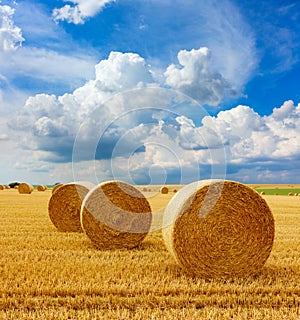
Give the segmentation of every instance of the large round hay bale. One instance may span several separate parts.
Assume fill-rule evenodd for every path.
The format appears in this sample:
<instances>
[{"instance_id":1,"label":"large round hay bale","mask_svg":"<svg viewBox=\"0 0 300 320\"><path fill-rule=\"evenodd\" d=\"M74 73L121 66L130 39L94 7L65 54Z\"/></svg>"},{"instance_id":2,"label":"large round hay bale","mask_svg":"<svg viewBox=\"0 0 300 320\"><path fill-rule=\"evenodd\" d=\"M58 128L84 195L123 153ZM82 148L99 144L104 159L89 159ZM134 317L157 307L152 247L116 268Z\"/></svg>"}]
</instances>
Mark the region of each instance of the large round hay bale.
<instances>
[{"instance_id":1,"label":"large round hay bale","mask_svg":"<svg viewBox=\"0 0 300 320\"><path fill-rule=\"evenodd\" d=\"M80 220L80 211L83 199L89 191L94 185L88 182L73 182L59 187L52 195L49 201L48 206L48 211L50 219L58 231L65 232L82 232Z\"/></svg>"},{"instance_id":2,"label":"large round hay bale","mask_svg":"<svg viewBox=\"0 0 300 320\"><path fill-rule=\"evenodd\" d=\"M163 235L166 246L179 265L189 274L207 279L212 278L243 277L259 272L270 255L274 239L274 219L271 211L267 203L257 192L246 186L237 182L216 180L204 180L187 185L177 192L171 200L166 208L163 223Z\"/></svg>"},{"instance_id":3,"label":"large round hay bale","mask_svg":"<svg viewBox=\"0 0 300 320\"><path fill-rule=\"evenodd\" d=\"M100 249L118 249L125 248L129 249L138 246L144 239L150 230L152 218L152 214L150 204L143 194L138 189L133 186L121 181L109 181L100 184L91 190L84 199L81 210L81 220L82 228L95 246Z\"/></svg>"},{"instance_id":4,"label":"large round hay bale","mask_svg":"<svg viewBox=\"0 0 300 320\"><path fill-rule=\"evenodd\" d=\"M53 188L52 190L52 194L62 186L64 185L62 184L56 184Z\"/></svg>"},{"instance_id":5,"label":"large round hay bale","mask_svg":"<svg viewBox=\"0 0 300 320\"><path fill-rule=\"evenodd\" d=\"M4 190L6 188L2 185L0 185L0 190Z\"/></svg>"},{"instance_id":6,"label":"large round hay bale","mask_svg":"<svg viewBox=\"0 0 300 320\"><path fill-rule=\"evenodd\" d=\"M163 194L168 194L169 190L166 186L164 186L160 188L160 193Z\"/></svg>"},{"instance_id":7,"label":"large round hay bale","mask_svg":"<svg viewBox=\"0 0 300 320\"><path fill-rule=\"evenodd\" d=\"M43 185L38 185L37 187L37 191L43 191L47 190L47 186Z\"/></svg>"},{"instance_id":8,"label":"large round hay bale","mask_svg":"<svg viewBox=\"0 0 300 320\"><path fill-rule=\"evenodd\" d=\"M31 194L34 189L32 185L27 183L22 183L18 186L18 190L20 194Z\"/></svg>"}]
</instances>

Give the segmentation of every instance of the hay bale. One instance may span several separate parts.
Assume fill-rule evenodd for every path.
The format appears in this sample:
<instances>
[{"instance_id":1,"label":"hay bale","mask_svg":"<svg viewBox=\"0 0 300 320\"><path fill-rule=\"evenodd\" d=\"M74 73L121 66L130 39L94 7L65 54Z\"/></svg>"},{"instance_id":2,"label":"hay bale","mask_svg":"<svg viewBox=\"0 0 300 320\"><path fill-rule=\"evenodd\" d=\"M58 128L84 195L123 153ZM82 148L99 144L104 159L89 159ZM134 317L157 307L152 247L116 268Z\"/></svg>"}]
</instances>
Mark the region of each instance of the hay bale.
<instances>
[{"instance_id":1,"label":"hay bale","mask_svg":"<svg viewBox=\"0 0 300 320\"><path fill-rule=\"evenodd\" d=\"M52 194L56 191L62 186L64 185L62 184L57 184L53 187L52 192Z\"/></svg>"},{"instance_id":2,"label":"hay bale","mask_svg":"<svg viewBox=\"0 0 300 320\"><path fill-rule=\"evenodd\" d=\"M263 190L262 192L261 190L260 195L265 195L266 194Z\"/></svg>"},{"instance_id":3,"label":"hay bale","mask_svg":"<svg viewBox=\"0 0 300 320\"><path fill-rule=\"evenodd\" d=\"M175 189L174 188L173 193L176 193L177 191L177 189Z\"/></svg>"},{"instance_id":4,"label":"hay bale","mask_svg":"<svg viewBox=\"0 0 300 320\"><path fill-rule=\"evenodd\" d=\"M31 194L34 189L32 185L27 183L21 183L18 187L19 194Z\"/></svg>"},{"instance_id":5,"label":"hay bale","mask_svg":"<svg viewBox=\"0 0 300 320\"><path fill-rule=\"evenodd\" d=\"M298 196L298 193L293 194L296 196Z\"/></svg>"},{"instance_id":6,"label":"hay bale","mask_svg":"<svg viewBox=\"0 0 300 320\"><path fill-rule=\"evenodd\" d=\"M160 188L160 193L163 194L168 194L169 190L166 186Z\"/></svg>"},{"instance_id":7,"label":"hay bale","mask_svg":"<svg viewBox=\"0 0 300 320\"><path fill-rule=\"evenodd\" d=\"M148 190L145 186L144 188L142 188L143 193L144 192L148 192Z\"/></svg>"},{"instance_id":8,"label":"hay bale","mask_svg":"<svg viewBox=\"0 0 300 320\"><path fill-rule=\"evenodd\" d=\"M10 187L11 186L7 185L6 184L5 189L10 189Z\"/></svg>"},{"instance_id":9,"label":"hay bale","mask_svg":"<svg viewBox=\"0 0 300 320\"><path fill-rule=\"evenodd\" d=\"M90 191L83 202L81 210L81 220L82 228L95 246L99 249L118 249L125 248L129 249L135 247L141 243L149 232L151 226L152 216L150 204L143 194L138 189L133 186L121 181L109 181L100 184Z\"/></svg>"},{"instance_id":10,"label":"hay bale","mask_svg":"<svg viewBox=\"0 0 300 320\"><path fill-rule=\"evenodd\" d=\"M171 200L165 210L163 235L166 246L179 265L189 274L205 278L220 278L243 277L259 272L270 255L274 239L274 219L268 204L257 192L246 186L237 182L216 180L204 180L187 185L177 192Z\"/></svg>"},{"instance_id":11,"label":"hay bale","mask_svg":"<svg viewBox=\"0 0 300 320\"><path fill-rule=\"evenodd\" d=\"M289 191L288 196L294 196L294 195L291 191L290 193Z\"/></svg>"},{"instance_id":12,"label":"hay bale","mask_svg":"<svg viewBox=\"0 0 300 320\"><path fill-rule=\"evenodd\" d=\"M2 185L0 185L0 190L4 190L6 188Z\"/></svg>"},{"instance_id":13,"label":"hay bale","mask_svg":"<svg viewBox=\"0 0 300 320\"><path fill-rule=\"evenodd\" d=\"M83 199L89 191L95 186L88 182L72 182L74 183L65 184L59 187L52 195L49 201L48 206L48 211L50 219L58 231L65 232L82 232L80 220L80 211Z\"/></svg>"},{"instance_id":14,"label":"hay bale","mask_svg":"<svg viewBox=\"0 0 300 320\"><path fill-rule=\"evenodd\" d=\"M18 189L19 185L15 185L14 188L14 189Z\"/></svg>"},{"instance_id":15,"label":"hay bale","mask_svg":"<svg viewBox=\"0 0 300 320\"><path fill-rule=\"evenodd\" d=\"M37 191L43 191L47 190L47 186L43 185L38 185L37 187Z\"/></svg>"}]
</instances>

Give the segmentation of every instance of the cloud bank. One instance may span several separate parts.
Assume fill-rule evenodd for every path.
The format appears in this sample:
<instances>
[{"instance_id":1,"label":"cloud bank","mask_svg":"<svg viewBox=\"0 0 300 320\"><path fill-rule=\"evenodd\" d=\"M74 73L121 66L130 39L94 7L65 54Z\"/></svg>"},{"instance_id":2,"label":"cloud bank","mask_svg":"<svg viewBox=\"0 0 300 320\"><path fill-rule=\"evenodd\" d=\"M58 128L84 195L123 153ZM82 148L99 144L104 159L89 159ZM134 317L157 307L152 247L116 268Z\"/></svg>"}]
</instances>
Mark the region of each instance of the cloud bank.
<instances>
[{"instance_id":1,"label":"cloud bank","mask_svg":"<svg viewBox=\"0 0 300 320\"><path fill-rule=\"evenodd\" d=\"M94 169L99 179L106 179L116 177L137 183L163 182L159 179L178 183L178 177L183 178L182 183L194 180L196 171L199 178L222 177L226 174L246 180L252 180L253 176L267 178L262 172L285 172L287 166L282 160L293 162L300 158L300 146L297 136L300 130L300 104L295 105L293 101L287 101L268 116L260 116L251 107L240 105L230 110L221 111L215 116L209 115L201 105L209 101L216 105L228 87L226 81L216 81L223 79L221 74L210 72L207 48L179 52L180 66L170 65L165 71L165 88L154 80L153 72L145 59L137 54L112 52L107 59L99 62L95 67L95 79L90 81L70 94L60 96L40 94L28 98L24 107L15 119L9 123L10 129L15 131L23 146L37 154L40 161L62 165L74 161L78 178L86 178L87 170L91 176ZM77 150L74 158L73 147L77 138ZM200 82L201 94L194 94ZM195 114L199 116L195 125ZM192 96L184 95L190 91ZM194 100L193 94L198 100Z\"/></svg>"},{"instance_id":2,"label":"cloud bank","mask_svg":"<svg viewBox=\"0 0 300 320\"><path fill-rule=\"evenodd\" d=\"M66 20L69 23L80 24L84 24L85 20L96 15L108 4L116 0L71 0L67 2L75 4L72 6L68 4L61 8L57 8L53 10L53 19L56 21Z\"/></svg>"}]
</instances>

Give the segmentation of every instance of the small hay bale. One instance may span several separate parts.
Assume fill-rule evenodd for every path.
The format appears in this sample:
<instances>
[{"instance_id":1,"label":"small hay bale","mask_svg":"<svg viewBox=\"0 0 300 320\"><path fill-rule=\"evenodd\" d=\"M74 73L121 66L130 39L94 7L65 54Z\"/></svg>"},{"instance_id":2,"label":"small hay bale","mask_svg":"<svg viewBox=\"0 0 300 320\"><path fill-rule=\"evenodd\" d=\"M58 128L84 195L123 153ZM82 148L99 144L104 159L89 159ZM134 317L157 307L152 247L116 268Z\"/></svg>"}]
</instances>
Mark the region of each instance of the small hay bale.
<instances>
[{"instance_id":1,"label":"small hay bale","mask_svg":"<svg viewBox=\"0 0 300 320\"><path fill-rule=\"evenodd\" d=\"M288 196L294 196L294 195L291 191L290 193L289 191Z\"/></svg>"},{"instance_id":2,"label":"small hay bale","mask_svg":"<svg viewBox=\"0 0 300 320\"><path fill-rule=\"evenodd\" d=\"M11 186L7 185L6 184L5 189L10 189L10 187Z\"/></svg>"},{"instance_id":3,"label":"small hay bale","mask_svg":"<svg viewBox=\"0 0 300 320\"><path fill-rule=\"evenodd\" d=\"M296 196L298 196L298 193L293 194Z\"/></svg>"},{"instance_id":4,"label":"small hay bale","mask_svg":"<svg viewBox=\"0 0 300 320\"><path fill-rule=\"evenodd\" d=\"M177 189L175 189L174 188L173 193L176 193L177 191Z\"/></svg>"},{"instance_id":5,"label":"small hay bale","mask_svg":"<svg viewBox=\"0 0 300 320\"><path fill-rule=\"evenodd\" d=\"M163 194L168 194L169 190L166 186L160 188L160 193Z\"/></svg>"},{"instance_id":6,"label":"small hay bale","mask_svg":"<svg viewBox=\"0 0 300 320\"><path fill-rule=\"evenodd\" d=\"M43 185L38 185L37 187L37 191L43 191L47 190L47 186Z\"/></svg>"},{"instance_id":7,"label":"small hay bale","mask_svg":"<svg viewBox=\"0 0 300 320\"><path fill-rule=\"evenodd\" d=\"M149 190L145 187L143 188L142 189L143 192L147 192Z\"/></svg>"},{"instance_id":8,"label":"small hay bale","mask_svg":"<svg viewBox=\"0 0 300 320\"><path fill-rule=\"evenodd\" d=\"M266 195L266 194L263 190L262 192L261 190L260 195Z\"/></svg>"},{"instance_id":9,"label":"small hay bale","mask_svg":"<svg viewBox=\"0 0 300 320\"><path fill-rule=\"evenodd\" d=\"M143 194L138 189L133 186L121 181L109 181L100 184L90 191L83 202L81 210L81 220L82 228L95 246L99 249L120 249L124 248L129 249L136 247L142 242L150 230L152 218L152 214L150 204Z\"/></svg>"},{"instance_id":10,"label":"small hay bale","mask_svg":"<svg viewBox=\"0 0 300 320\"><path fill-rule=\"evenodd\" d=\"M2 185L0 185L0 190L4 190L6 188Z\"/></svg>"},{"instance_id":11,"label":"small hay bale","mask_svg":"<svg viewBox=\"0 0 300 320\"><path fill-rule=\"evenodd\" d=\"M64 185L62 184L56 184L53 188L52 190L52 194L62 186Z\"/></svg>"},{"instance_id":12,"label":"small hay bale","mask_svg":"<svg viewBox=\"0 0 300 320\"><path fill-rule=\"evenodd\" d=\"M48 211L50 219L58 231L65 232L82 232L80 220L80 211L83 199L89 191L94 185L88 182L73 182L59 187L52 195L49 201L48 206Z\"/></svg>"},{"instance_id":13,"label":"small hay bale","mask_svg":"<svg viewBox=\"0 0 300 320\"><path fill-rule=\"evenodd\" d=\"M18 187L19 194L31 194L34 189L32 185L27 183L21 183Z\"/></svg>"},{"instance_id":14,"label":"small hay bale","mask_svg":"<svg viewBox=\"0 0 300 320\"><path fill-rule=\"evenodd\" d=\"M271 211L267 203L257 192L246 186L237 182L216 180L204 180L187 185L178 191L171 200L165 210L163 225L166 226L163 230L164 241L167 248L182 269L192 275L207 279L214 278L222 278L243 277L254 274L260 271L271 253L274 239L274 219Z\"/></svg>"},{"instance_id":15,"label":"small hay bale","mask_svg":"<svg viewBox=\"0 0 300 320\"><path fill-rule=\"evenodd\" d=\"M274 195L278 196L279 194L276 192Z\"/></svg>"},{"instance_id":16,"label":"small hay bale","mask_svg":"<svg viewBox=\"0 0 300 320\"><path fill-rule=\"evenodd\" d=\"M14 188L14 189L18 189L19 185L15 185Z\"/></svg>"}]
</instances>

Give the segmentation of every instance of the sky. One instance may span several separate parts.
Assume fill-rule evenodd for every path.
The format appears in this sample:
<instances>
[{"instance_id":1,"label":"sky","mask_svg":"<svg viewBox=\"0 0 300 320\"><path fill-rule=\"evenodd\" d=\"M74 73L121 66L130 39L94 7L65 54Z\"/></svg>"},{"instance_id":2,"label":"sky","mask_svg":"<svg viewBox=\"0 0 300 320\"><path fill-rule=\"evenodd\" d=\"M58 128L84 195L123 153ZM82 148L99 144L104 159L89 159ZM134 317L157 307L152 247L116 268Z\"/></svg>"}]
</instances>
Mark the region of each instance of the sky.
<instances>
[{"instance_id":1,"label":"sky","mask_svg":"<svg viewBox=\"0 0 300 320\"><path fill-rule=\"evenodd\" d=\"M65 183L76 180L87 180L95 183L115 179L137 184L171 184L188 183L203 179L225 179L248 183L300 183L300 1L232 0L217 1L197 0L31 0L9 1L1 0L0 8L0 183L7 184L14 181L41 184Z\"/></svg>"}]
</instances>

